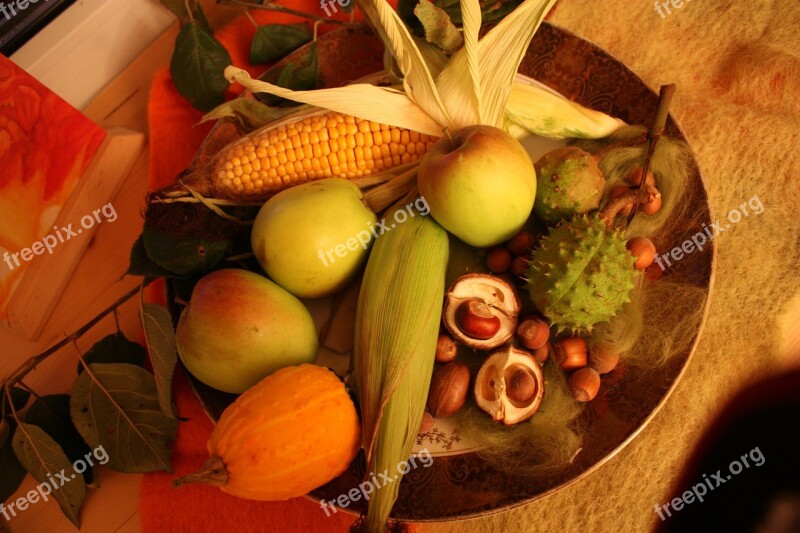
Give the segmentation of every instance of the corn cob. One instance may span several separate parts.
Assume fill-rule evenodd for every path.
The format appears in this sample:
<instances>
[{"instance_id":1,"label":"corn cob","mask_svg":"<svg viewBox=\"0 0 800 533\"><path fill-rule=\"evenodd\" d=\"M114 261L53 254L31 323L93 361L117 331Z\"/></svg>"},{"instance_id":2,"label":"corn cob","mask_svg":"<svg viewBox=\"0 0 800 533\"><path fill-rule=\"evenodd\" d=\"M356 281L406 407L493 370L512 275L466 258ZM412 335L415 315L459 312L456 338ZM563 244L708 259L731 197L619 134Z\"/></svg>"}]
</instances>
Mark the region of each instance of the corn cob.
<instances>
[{"instance_id":1,"label":"corn cob","mask_svg":"<svg viewBox=\"0 0 800 533\"><path fill-rule=\"evenodd\" d=\"M212 173L213 189L216 197L234 199L263 199L285 188L313 180L331 177L352 178L365 176L417 160L431 147L436 138L409 130L378 123L339 113L329 112L306 117L286 124L266 126L228 147L217 157Z\"/></svg>"},{"instance_id":2,"label":"corn cob","mask_svg":"<svg viewBox=\"0 0 800 533\"><path fill-rule=\"evenodd\" d=\"M408 458L422 420L432 372L439 327L448 257L448 234L429 216L417 216L407 220L376 240L367 265L360 291L356 317L353 383L357 389L362 412L362 431L367 461L367 472L397 472L397 464ZM397 496L400 482L381 487L369 501L366 525L370 532L382 532Z\"/></svg>"}]
</instances>

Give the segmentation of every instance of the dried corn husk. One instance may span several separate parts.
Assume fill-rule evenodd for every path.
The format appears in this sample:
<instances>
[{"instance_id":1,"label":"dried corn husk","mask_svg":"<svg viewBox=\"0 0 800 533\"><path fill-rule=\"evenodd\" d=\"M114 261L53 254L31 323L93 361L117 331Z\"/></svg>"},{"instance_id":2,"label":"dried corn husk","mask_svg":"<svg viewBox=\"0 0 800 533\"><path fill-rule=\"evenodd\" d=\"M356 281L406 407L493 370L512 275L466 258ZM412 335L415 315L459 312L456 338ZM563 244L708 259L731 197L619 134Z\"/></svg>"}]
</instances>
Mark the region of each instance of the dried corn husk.
<instances>
[{"instance_id":1,"label":"dried corn husk","mask_svg":"<svg viewBox=\"0 0 800 533\"><path fill-rule=\"evenodd\" d=\"M377 474L388 470L390 476L397 472L398 463L407 459L421 423L432 372L443 298L449 247L447 233L430 216L422 216L417 213L376 240L370 255L363 280L357 308L355 336L353 384L357 390L361 407L363 440L366 453L368 478L370 472ZM383 532L401 483L399 479L382 487L370 499L366 524L370 532ZM394 209L406 209L401 205Z\"/></svg>"},{"instance_id":2,"label":"dried corn husk","mask_svg":"<svg viewBox=\"0 0 800 533\"><path fill-rule=\"evenodd\" d=\"M462 0L461 6L465 24L465 46L454 55L436 80L436 84L443 101L458 128L480 123L503 128L503 115L512 82L532 38L547 13L556 0L526 0L475 44L468 36L475 30L467 25L469 13L474 13L477 2L473 0ZM478 20L480 22L480 10L478 6ZM476 108L476 102L480 102L480 109ZM477 90L480 97L473 96ZM478 74L472 73L477 68Z\"/></svg>"}]
</instances>

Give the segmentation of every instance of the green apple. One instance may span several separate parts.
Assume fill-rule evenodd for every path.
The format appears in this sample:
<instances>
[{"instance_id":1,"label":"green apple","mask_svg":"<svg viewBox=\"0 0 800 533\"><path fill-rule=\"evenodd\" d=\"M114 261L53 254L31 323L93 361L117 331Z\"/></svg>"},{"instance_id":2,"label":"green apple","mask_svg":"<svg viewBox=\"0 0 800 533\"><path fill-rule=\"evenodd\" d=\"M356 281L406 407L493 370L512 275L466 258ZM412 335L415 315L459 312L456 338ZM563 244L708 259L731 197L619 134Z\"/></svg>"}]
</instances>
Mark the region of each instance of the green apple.
<instances>
[{"instance_id":1,"label":"green apple","mask_svg":"<svg viewBox=\"0 0 800 533\"><path fill-rule=\"evenodd\" d=\"M345 287L362 266L368 255L369 247L373 239L376 216L365 203L360 189L351 180L329 178L303 184L282 191L271 198L262 206L255 220L251 236L252 249L257 259L271 279L296 296L306 298L316 298L332 294Z\"/></svg>"},{"instance_id":2,"label":"green apple","mask_svg":"<svg viewBox=\"0 0 800 533\"><path fill-rule=\"evenodd\" d=\"M315 362L318 352L318 337L311 314L298 299L265 277L252 272L236 269L223 269L207 275L195 284L189 303L180 316L176 331L177 350L182 362L193 376L210 387L230 393L242 393L268 375L283 367Z\"/></svg>"},{"instance_id":3,"label":"green apple","mask_svg":"<svg viewBox=\"0 0 800 533\"><path fill-rule=\"evenodd\" d=\"M522 145L504 130L490 126L478 125L461 129L450 138L444 137L435 143L423 158L417 180L419 192L425 199L435 220L451 233L472 246L481 247L493 246L509 239L519 232L529 216L536 196L536 175L532 161Z\"/></svg>"}]
</instances>

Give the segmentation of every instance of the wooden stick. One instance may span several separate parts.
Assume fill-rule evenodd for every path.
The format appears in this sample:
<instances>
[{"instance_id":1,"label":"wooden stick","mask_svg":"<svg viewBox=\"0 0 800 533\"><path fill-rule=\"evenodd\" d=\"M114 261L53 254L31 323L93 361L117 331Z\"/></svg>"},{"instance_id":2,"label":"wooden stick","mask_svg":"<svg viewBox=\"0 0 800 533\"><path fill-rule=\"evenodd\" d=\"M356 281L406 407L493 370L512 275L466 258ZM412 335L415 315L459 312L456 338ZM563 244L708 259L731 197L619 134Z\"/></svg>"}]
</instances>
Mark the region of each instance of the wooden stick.
<instances>
[{"instance_id":1,"label":"wooden stick","mask_svg":"<svg viewBox=\"0 0 800 533\"><path fill-rule=\"evenodd\" d=\"M675 84L661 85L655 118L648 133L648 147L646 156L644 161L641 179L635 190L639 190L643 188L650 167L651 159L654 153L656 145L663 133L668 115L670 104L676 88ZM627 220L627 225L630 225L637 211L639 203L636 202Z\"/></svg>"}]
</instances>

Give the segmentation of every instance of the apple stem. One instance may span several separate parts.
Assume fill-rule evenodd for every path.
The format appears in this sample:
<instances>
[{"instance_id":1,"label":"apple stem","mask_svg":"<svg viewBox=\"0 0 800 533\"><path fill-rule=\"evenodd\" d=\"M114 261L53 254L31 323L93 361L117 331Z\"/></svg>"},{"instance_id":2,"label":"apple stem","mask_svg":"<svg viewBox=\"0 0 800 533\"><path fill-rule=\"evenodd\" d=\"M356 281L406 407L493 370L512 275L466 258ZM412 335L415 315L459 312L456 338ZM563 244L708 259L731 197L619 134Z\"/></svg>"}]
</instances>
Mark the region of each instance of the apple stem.
<instances>
[{"instance_id":1,"label":"apple stem","mask_svg":"<svg viewBox=\"0 0 800 533\"><path fill-rule=\"evenodd\" d=\"M451 143L451 144L454 142L452 136L450 132L449 127L445 127L443 130L443 132L448 139Z\"/></svg>"}]
</instances>

